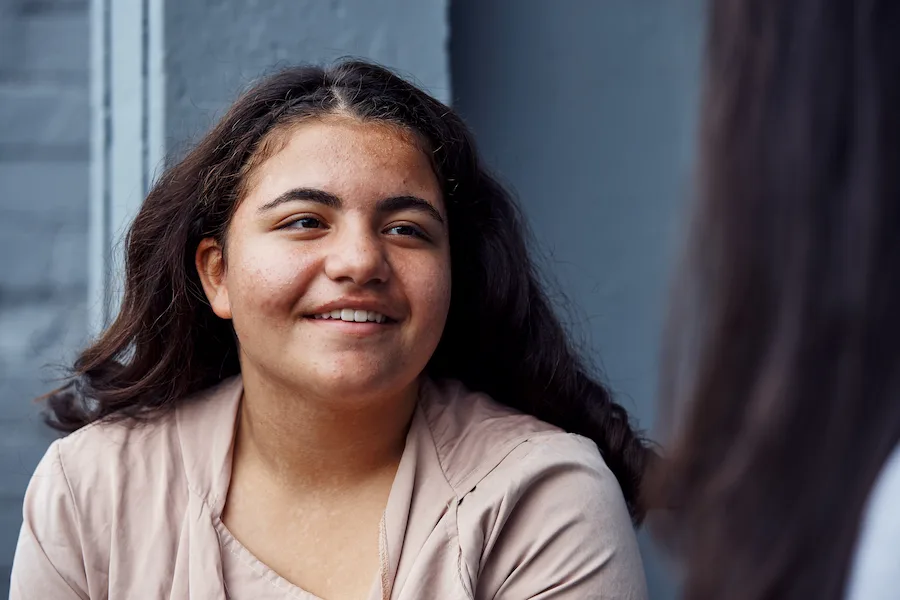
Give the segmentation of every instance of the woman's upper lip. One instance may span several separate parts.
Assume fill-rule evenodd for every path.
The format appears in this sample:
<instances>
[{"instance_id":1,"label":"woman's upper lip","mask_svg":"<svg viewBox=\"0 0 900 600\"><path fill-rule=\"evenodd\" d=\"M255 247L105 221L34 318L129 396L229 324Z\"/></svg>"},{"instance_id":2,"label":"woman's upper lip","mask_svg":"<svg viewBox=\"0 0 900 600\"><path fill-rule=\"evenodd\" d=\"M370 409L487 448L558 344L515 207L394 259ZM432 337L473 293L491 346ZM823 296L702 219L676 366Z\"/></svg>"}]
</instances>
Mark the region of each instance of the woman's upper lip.
<instances>
[{"instance_id":1,"label":"woman's upper lip","mask_svg":"<svg viewBox=\"0 0 900 600\"><path fill-rule=\"evenodd\" d=\"M312 315L328 313L335 310L346 309L372 311L380 314L392 320L399 320L400 318L397 311L393 310L383 302L374 299L352 298L342 298L319 306L311 310L308 314Z\"/></svg>"}]
</instances>

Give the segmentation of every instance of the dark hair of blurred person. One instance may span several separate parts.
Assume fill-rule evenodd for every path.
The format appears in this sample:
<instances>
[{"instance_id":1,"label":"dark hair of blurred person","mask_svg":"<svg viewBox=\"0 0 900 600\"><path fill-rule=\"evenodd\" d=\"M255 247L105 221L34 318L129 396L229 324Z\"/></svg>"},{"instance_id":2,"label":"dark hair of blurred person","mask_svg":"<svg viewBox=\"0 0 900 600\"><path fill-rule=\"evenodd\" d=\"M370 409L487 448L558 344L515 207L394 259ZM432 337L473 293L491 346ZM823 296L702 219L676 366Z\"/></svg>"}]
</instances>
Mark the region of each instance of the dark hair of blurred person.
<instances>
[{"instance_id":1,"label":"dark hair of blurred person","mask_svg":"<svg viewBox=\"0 0 900 600\"><path fill-rule=\"evenodd\" d=\"M711 0L700 145L699 192L690 228L688 256L677 283L664 352L662 386L664 417L675 429L647 496L672 508L659 529L682 562L685 599L841 599L851 577L854 553L872 491L900 436L900 3L890 0Z\"/></svg>"}]
</instances>

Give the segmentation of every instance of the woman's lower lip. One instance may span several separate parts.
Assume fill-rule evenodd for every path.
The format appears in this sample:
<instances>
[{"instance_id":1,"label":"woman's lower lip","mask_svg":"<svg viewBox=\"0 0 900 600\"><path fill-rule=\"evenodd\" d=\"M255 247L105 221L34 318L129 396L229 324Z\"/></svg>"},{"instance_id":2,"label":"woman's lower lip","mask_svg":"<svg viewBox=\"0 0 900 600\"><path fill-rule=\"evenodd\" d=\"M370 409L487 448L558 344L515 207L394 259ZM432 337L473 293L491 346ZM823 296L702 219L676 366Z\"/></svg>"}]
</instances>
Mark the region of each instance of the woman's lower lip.
<instances>
[{"instance_id":1,"label":"woman's lower lip","mask_svg":"<svg viewBox=\"0 0 900 600\"><path fill-rule=\"evenodd\" d=\"M368 334L373 333L379 333L391 329L397 322L388 322L380 324L375 322L369 321L360 322L352 321L344 321L340 319L318 319L307 317L306 320L316 324L336 330L348 333Z\"/></svg>"}]
</instances>

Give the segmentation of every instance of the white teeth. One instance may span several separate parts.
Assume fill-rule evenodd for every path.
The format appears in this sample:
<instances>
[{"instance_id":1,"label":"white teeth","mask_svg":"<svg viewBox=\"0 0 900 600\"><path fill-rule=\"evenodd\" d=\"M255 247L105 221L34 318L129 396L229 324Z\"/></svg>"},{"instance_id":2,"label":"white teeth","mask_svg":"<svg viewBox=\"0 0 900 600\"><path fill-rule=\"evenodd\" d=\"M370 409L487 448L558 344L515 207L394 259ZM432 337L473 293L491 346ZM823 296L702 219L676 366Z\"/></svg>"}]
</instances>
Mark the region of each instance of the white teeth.
<instances>
[{"instance_id":1,"label":"white teeth","mask_svg":"<svg viewBox=\"0 0 900 600\"><path fill-rule=\"evenodd\" d=\"M347 309L340 309L324 313L312 315L316 319L322 319L327 320L329 319L342 320L346 322L372 322L382 324L388 319L383 315L374 311Z\"/></svg>"}]
</instances>

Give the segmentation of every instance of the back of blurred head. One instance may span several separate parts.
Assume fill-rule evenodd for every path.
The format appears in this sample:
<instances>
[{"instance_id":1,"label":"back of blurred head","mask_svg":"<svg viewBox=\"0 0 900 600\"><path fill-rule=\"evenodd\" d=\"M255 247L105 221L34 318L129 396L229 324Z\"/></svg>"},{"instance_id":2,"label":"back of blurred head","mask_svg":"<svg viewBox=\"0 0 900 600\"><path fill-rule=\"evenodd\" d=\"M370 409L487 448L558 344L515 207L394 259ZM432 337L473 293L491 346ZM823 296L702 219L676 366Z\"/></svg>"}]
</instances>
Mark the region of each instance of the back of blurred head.
<instances>
[{"instance_id":1,"label":"back of blurred head","mask_svg":"<svg viewBox=\"0 0 900 600\"><path fill-rule=\"evenodd\" d=\"M665 350L662 385L665 416L677 428L650 495L674 508L660 531L683 560L686 598L773 599L841 598L867 496L886 458L900 439L900 88L900 4L894 0L711 0L701 136L700 188L691 225L688 256L676 288Z\"/></svg>"}]
</instances>

